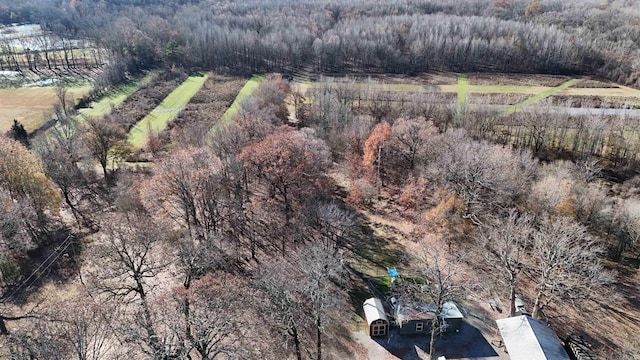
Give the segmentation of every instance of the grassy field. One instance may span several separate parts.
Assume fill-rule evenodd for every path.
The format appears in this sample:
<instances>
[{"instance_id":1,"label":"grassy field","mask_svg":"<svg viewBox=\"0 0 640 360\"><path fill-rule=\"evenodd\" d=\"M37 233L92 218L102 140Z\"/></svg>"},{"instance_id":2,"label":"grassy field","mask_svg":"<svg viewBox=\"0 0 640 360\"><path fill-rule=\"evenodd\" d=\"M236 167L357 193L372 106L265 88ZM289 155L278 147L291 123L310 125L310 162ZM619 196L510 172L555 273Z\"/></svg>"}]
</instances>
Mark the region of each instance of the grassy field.
<instances>
[{"instance_id":1,"label":"grassy field","mask_svg":"<svg viewBox=\"0 0 640 360\"><path fill-rule=\"evenodd\" d=\"M49 114L53 112L53 107L58 101L56 94L56 87L29 87L0 89L0 132L4 133L10 129L15 119L22 123L28 132L32 132L43 124L47 120L44 114ZM68 88L67 98L77 100L89 92L92 87L88 85L83 86Z\"/></svg>"},{"instance_id":2,"label":"grassy field","mask_svg":"<svg viewBox=\"0 0 640 360\"><path fill-rule=\"evenodd\" d=\"M240 90L237 95L230 107L228 108L222 116L219 122L215 123L212 127L209 132L210 134L214 132L216 128L222 124L226 123L239 111L242 101L256 90L262 81L266 79L263 75L255 75L251 78L250 78Z\"/></svg>"},{"instance_id":3,"label":"grassy field","mask_svg":"<svg viewBox=\"0 0 640 360\"><path fill-rule=\"evenodd\" d=\"M467 77L465 74L461 74L458 76L457 93L457 105L459 109L463 108L466 104L467 103L468 87L468 82Z\"/></svg>"},{"instance_id":4,"label":"grassy field","mask_svg":"<svg viewBox=\"0 0 640 360\"><path fill-rule=\"evenodd\" d=\"M624 86L620 86L616 88L567 88L557 94L562 95L587 96L602 96L609 97L632 98L636 98L640 99L640 90Z\"/></svg>"},{"instance_id":5,"label":"grassy field","mask_svg":"<svg viewBox=\"0 0 640 360\"><path fill-rule=\"evenodd\" d=\"M492 85L466 85L467 93L499 94L527 94L534 95L550 89L550 87L540 86L511 85L504 85L494 84ZM457 85L442 85L437 88L442 92L458 92L459 86Z\"/></svg>"},{"instance_id":6,"label":"grassy field","mask_svg":"<svg viewBox=\"0 0 640 360\"><path fill-rule=\"evenodd\" d=\"M571 79L555 87L546 90L524 100L514 105L509 106L505 112L505 115L508 115L512 114L522 107L535 103L543 99L552 95L568 88L581 80L578 79Z\"/></svg>"},{"instance_id":7,"label":"grassy field","mask_svg":"<svg viewBox=\"0 0 640 360\"><path fill-rule=\"evenodd\" d=\"M256 90L259 85L266 77L260 75L256 75L247 81L247 82L240 90L237 96L232 104L228 109L223 115L221 121L228 121L240 108L241 103L243 99L250 95Z\"/></svg>"},{"instance_id":8,"label":"grassy field","mask_svg":"<svg viewBox=\"0 0 640 360\"><path fill-rule=\"evenodd\" d=\"M121 104L142 85L147 84L152 81L153 77L158 75L155 73L149 73L141 79L132 82L123 86L96 102L92 102L90 108L84 108L79 110L80 115L84 117L98 117L103 116L111 112L111 109L120 105Z\"/></svg>"},{"instance_id":9,"label":"grassy field","mask_svg":"<svg viewBox=\"0 0 640 360\"><path fill-rule=\"evenodd\" d=\"M574 98L585 97L597 97L604 102L610 101L620 104L640 104L640 90L608 82L604 82L587 78L572 78L561 76L522 74L458 74L456 83L432 83L428 77L407 80L407 83L402 83L403 79L389 76L377 77L373 83L367 79L358 80L352 85L355 90L373 90L404 93L408 94L420 91L431 91L437 93L455 94L457 100L453 100L459 109L464 105L468 106L483 105L504 107L507 115L512 113L523 107L536 103L550 96L570 96ZM292 83L293 89L304 94L310 89L328 81L317 82L304 80ZM328 84L339 84L348 80L347 78L335 78Z\"/></svg>"},{"instance_id":10,"label":"grassy field","mask_svg":"<svg viewBox=\"0 0 640 360\"><path fill-rule=\"evenodd\" d=\"M172 92L152 111L132 128L129 133L128 138L129 143L135 147L140 148L145 144L150 133L157 133L165 129L171 120L173 120L199 90L209 76L208 74L203 76L192 76L188 78Z\"/></svg>"}]
</instances>

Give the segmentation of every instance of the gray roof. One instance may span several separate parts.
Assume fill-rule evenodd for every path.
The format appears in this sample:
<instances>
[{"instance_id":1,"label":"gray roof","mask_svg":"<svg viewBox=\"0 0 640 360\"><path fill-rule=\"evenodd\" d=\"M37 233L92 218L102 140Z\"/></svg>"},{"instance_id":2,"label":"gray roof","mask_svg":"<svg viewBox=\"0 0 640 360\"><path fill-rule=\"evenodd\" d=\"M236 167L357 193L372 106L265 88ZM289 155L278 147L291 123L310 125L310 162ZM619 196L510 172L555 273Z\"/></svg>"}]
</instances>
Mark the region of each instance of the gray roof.
<instances>
[{"instance_id":1,"label":"gray roof","mask_svg":"<svg viewBox=\"0 0 640 360\"><path fill-rule=\"evenodd\" d=\"M560 340L554 331L544 323L539 320L530 317L526 315L496 320L500 332L509 355L512 360L570 360Z\"/></svg>"},{"instance_id":2,"label":"gray roof","mask_svg":"<svg viewBox=\"0 0 640 360\"><path fill-rule=\"evenodd\" d=\"M443 304L443 308L441 313L440 316L445 319L462 319L463 315L458 308L456 304L452 301L448 301Z\"/></svg>"},{"instance_id":3,"label":"gray roof","mask_svg":"<svg viewBox=\"0 0 640 360\"><path fill-rule=\"evenodd\" d=\"M401 303L397 306L396 317L396 321L401 327L403 323L414 320L430 320L434 318L435 308L435 303L413 303L405 304ZM446 319L462 319L463 316L454 301L448 301L443 304L443 307L439 317Z\"/></svg>"}]
</instances>

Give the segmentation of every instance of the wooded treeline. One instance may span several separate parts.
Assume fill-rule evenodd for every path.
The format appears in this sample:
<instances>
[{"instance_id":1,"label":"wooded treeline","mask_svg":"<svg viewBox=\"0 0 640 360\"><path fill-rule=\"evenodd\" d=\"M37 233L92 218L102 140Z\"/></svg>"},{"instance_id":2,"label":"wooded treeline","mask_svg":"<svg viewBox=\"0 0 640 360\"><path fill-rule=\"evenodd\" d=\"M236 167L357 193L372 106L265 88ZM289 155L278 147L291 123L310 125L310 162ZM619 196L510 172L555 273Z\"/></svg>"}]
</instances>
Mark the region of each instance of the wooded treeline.
<instances>
[{"instance_id":1,"label":"wooded treeline","mask_svg":"<svg viewBox=\"0 0 640 360\"><path fill-rule=\"evenodd\" d=\"M132 71L164 65L204 68L237 73L310 71L330 73L363 72L386 72L408 74L438 70L465 72L484 71L565 74L593 74L633 86L638 80L638 52L640 48L639 9L632 3L618 1L602 5L598 2L499 0L449 1L396 1L383 4L363 0L355 2L315 1L164 1L160 2L70 1L31 0L20 4L6 3L0 11L0 22L39 22L57 33L90 39L112 52L112 64L116 62L126 65L119 68Z\"/></svg>"},{"instance_id":2,"label":"wooded treeline","mask_svg":"<svg viewBox=\"0 0 640 360\"><path fill-rule=\"evenodd\" d=\"M29 41L35 41L39 44L37 49L31 49L28 42L23 43L19 48L8 41L0 41L0 71L13 71L22 72L31 71L35 72L46 71L68 70L71 71L79 69L101 68L107 60L108 56L102 49L96 49L89 41L73 41L55 36L50 34L44 34L35 38L30 38Z\"/></svg>"}]
</instances>

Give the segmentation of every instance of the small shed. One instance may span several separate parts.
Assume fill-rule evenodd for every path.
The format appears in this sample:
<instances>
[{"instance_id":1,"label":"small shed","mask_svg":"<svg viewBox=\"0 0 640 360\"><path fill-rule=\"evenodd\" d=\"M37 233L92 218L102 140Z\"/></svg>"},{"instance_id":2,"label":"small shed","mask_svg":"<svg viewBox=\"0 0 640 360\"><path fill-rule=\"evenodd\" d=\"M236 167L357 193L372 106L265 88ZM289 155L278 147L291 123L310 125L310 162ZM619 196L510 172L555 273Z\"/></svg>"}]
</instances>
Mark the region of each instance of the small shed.
<instances>
[{"instance_id":1,"label":"small shed","mask_svg":"<svg viewBox=\"0 0 640 360\"><path fill-rule=\"evenodd\" d=\"M554 331L543 322L525 315L496 320L496 322L506 348L512 360L570 360L570 358L564 349L562 343Z\"/></svg>"},{"instance_id":2,"label":"small shed","mask_svg":"<svg viewBox=\"0 0 640 360\"><path fill-rule=\"evenodd\" d=\"M389 330L389 322L384 310L384 308L381 300L377 298L369 298L364 302L363 307L366 321L368 325L367 330L368 334L372 337L383 336L387 334Z\"/></svg>"}]
</instances>

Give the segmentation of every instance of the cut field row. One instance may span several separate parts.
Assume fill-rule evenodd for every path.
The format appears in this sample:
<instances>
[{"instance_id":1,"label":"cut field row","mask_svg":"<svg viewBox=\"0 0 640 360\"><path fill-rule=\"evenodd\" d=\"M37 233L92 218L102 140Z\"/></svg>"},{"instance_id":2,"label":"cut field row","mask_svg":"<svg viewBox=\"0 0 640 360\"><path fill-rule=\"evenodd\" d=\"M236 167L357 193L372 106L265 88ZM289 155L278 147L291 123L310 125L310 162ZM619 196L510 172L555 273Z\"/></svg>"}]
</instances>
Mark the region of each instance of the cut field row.
<instances>
[{"instance_id":1,"label":"cut field row","mask_svg":"<svg viewBox=\"0 0 640 360\"><path fill-rule=\"evenodd\" d=\"M207 79L209 75L203 75L191 76L173 91L151 112L131 129L128 136L128 142L134 147L139 148L144 145L151 134L156 134L166 129L170 121L176 117L199 90Z\"/></svg>"}]
</instances>

